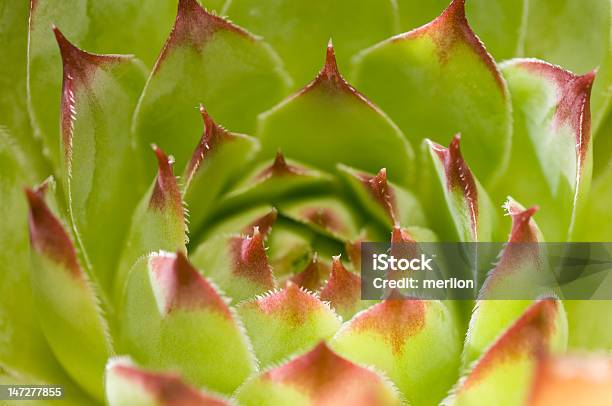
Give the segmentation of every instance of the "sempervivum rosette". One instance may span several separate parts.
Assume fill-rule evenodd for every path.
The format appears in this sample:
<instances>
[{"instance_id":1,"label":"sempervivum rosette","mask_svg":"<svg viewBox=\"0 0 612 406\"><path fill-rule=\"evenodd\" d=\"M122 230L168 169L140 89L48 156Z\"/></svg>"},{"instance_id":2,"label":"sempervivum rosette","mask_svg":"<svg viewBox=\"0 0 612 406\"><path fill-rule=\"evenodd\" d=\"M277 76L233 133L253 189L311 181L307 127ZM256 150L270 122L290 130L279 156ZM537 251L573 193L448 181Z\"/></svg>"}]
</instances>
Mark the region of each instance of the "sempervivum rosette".
<instances>
[{"instance_id":1,"label":"sempervivum rosette","mask_svg":"<svg viewBox=\"0 0 612 406\"><path fill-rule=\"evenodd\" d=\"M0 191L2 228L0 232L0 382L13 385L36 384L62 385L67 404L156 405L431 405L610 404L612 334L608 301L566 301L540 283L548 274L542 242L607 241L612 235L606 221L611 218L610 121L610 0L514 2L454 1L444 9L445 2L281 0L178 1L178 14L173 1L34 0L1 5L0 42L11 58L1 72ZM361 242L399 243L510 242L498 253L477 259L485 263L499 254L480 283L477 301L430 300L390 290L381 301L361 298ZM529 287L517 301L499 299L516 287Z\"/></svg>"}]
</instances>

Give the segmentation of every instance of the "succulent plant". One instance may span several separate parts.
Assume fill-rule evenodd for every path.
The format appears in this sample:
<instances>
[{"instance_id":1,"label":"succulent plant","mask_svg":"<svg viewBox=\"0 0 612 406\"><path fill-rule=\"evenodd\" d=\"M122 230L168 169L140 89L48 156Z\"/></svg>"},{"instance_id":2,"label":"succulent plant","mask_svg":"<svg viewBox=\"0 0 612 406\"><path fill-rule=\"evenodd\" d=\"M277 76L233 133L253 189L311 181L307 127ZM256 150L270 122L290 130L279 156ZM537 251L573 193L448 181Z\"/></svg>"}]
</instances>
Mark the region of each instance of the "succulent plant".
<instances>
[{"instance_id":1,"label":"succulent plant","mask_svg":"<svg viewBox=\"0 0 612 406\"><path fill-rule=\"evenodd\" d=\"M167 0L21 0L0 2L0 41L5 57L0 70L0 383L61 385L66 404L155 405L492 405L603 405L612 403L612 327L612 301L564 301L536 288L526 300L496 300L495 292L534 277L542 265L537 253L502 251L486 277L477 301L447 301L400 297L396 291L383 300L361 300L360 243L365 242L551 242L612 240L612 115L612 8L610 0L448 1L201 0Z\"/></svg>"}]
</instances>

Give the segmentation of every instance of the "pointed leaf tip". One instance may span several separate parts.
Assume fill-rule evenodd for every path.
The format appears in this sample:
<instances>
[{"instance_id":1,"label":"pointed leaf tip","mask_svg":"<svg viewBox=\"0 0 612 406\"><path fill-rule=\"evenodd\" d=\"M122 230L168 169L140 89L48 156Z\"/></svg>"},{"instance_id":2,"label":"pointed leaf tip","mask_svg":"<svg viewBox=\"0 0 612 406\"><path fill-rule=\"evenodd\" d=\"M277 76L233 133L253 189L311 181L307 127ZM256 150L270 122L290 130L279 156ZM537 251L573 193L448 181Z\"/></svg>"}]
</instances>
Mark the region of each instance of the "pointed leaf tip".
<instances>
[{"instance_id":1,"label":"pointed leaf tip","mask_svg":"<svg viewBox=\"0 0 612 406\"><path fill-rule=\"evenodd\" d=\"M51 211L44 200L44 188L39 188L35 190L29 189L25 189L25 193L29 204L29 220L30 240L33 247L38 253L48 257L59 263L64 265L70 273L76 277L81 277L81 272L74 246L68 234L59 220Z\"/></svg>"},{"instance_id":2,"label":"pointed leaf tip","mask_svg":"<svg viewBox=\"0 0 612 406\"><path fill-rule=\"evenodd\" d=\"M361 179L364 185L369 191L371 195L383 208L385 212L395 224L398 220L397 216L396 199L395 194L388 182L386 168L382 168L375 176L362 175Z\"/></svg>"},{"instance_id":3,"label":"pointed leaf tip","mask_svg":"<svg viewBox=\"0 0 612 406\"><path fill-rule=\"evenodd\" d=\"M182 252L179 251L175 254L165 254L153 255L149 260L149 264L152 275L152 280L161 313L165 315L177 310L193 311L203 309L213 310L221 314L226 318L232 318L228 307L212 285L197 271Z\"/></svg>"},{"instance_id":4,"label":"pointed leaf tip","mask_svg":"<svg viewBox=\"0 0 612 406\"><path fill-rule=\"evenodd\" d=\"M458 191L464 196L468 207L471 225L474 232L477 230L478 206L478 190L475 179L471 171L463 157L460 148L461 138L461 134L456 134L453 138L448 148L441 147L440 145L433 143L430 144L443 165L446 174L447 186L448 189Z\"/></svg>"},{"instance_id":5,"label":"pointed leaf tip","mask_svg":"<svg viewBox=\"0 0 612 406\"><path fill-rule=\"evenodd\" d=\"M240 237L233 237L230 241L230 249L233 259L233 268L232 270L234 274L271 289L274 287L274 280L271 267L267 257L264 241L265 235L259 231L259 226L254 226L252 234Z\"/></svg>"},{"instance_id":6,"label":"pointed leaf tip","mask_svg":"<svg viewBox=\"0 0 612 406\"><path fill-rule=\"evenodd\" d=\"M307 170L298 166L289 164L286 160L283 153L279 150L276 154L274 161L271 165L261 171L257 176L257 180L265 180L274 177L278 177L288 175L303 175L307 173Z\"/></svg>"},{"instance_id":7,"label":"pointed leaf tip","mask_svg":"<svg viewBox=\"0 0 612 406\"><path fill-rule=\"evenodd\" d=\"M337 312L345 317L352 315L357 308L360 300L361 290L361 278L356 274L349 272L344 266L339 255L333 257L331 275L325 286L320 292L320 296L322 300L330 302Z\"/></svg>"},{"instance_id":8,"label":"pointed leaf tip","mask_svg":"<svg viewBox=\"0 0 612 406\"><path fill-rule=\"evenodd\" d=\"M512 200L508 200L506 204L506 208L512 219L512 227L509 239L509 243L524 242L539 242L539 234L536 225L532 222L532 218L539 209L539 206L534 206L528 209L524 209L517 203Z\"/></svg>"},{"instance_id":9,"label":"pointed leaf tip","mask_svg":"<svg viewBox=\"0 0 612 406\"><path fill-rule=\"evenodd\" d=\"M194 45L200 44L204 42L217 31L222 30L229 30L247 37L252 37L246 31L223 18L210 13L199 4L197 0L179 0L177 15L173 29L168 40L168 44L175 45L187 44ZM168 47L165 48L160 59L164 58Z\"/></svg>"},{"instance_id":10,"label":"pointed leaf tip","mask_svg":"<svg viewBox=\"0 0 612 406\"><path fill-rule=\"evenodd\" d=\"M412 235L405 229L396 224L393 228L391 238L391 244L398 243L414 243L416 242Z\"/></svg>"},{"instance_id":11,"label":"pointed leaf tip","mask_svg":"<svg viewBox=\"0 0 612 406\"><path fill-rule=\"evenodd\" d=\"M278 212L276 208L272 208L270 212L258 218L244 228L242 231L245 235L257 228L261 234L265 237L269 234L278 217Z\"/></svg>"},{"instance_id":12,"label":"pointed leaf tip","mask_svg":"<svg viewBox=\"0 0 612 406\"><path fill-rule=\"evenodd\" d=\"M326 265L319 261L317 253L315 252L311 260L303 270L291 277L290 281L299 286L310 291L316 291L320 288L323 281L328 276L330 271L327 269Z\"/></svg>"},{"instance_id":13,"label":"pointed leaf tip","mask_svg":"<svg viewBox=\"0 0 612 406\"><path fill-rule=\"evenodd\" d=\"M158 163L158 172L156 180L149 204L149 207L161 210L168 204L173 204L175 212L179 217L184 217L181 195L176 178L173 172L172 161L161 148L153 143L152 148L156 156Z\"/></svg>"},{"instance_id":14,"label":"pointed leaf tip","mask_svg":"<svg viewBox=\"0 0 612 406\"><path fill-rule=\"evenodd\" d=\"M201 103L199 109L204 125L203 132L188 164L185 171L185 185L189 185L195 176L202 163L225 141L229 141L233 140L234 136L219 124L217 124Z\"/></svg>"}]
</instances>

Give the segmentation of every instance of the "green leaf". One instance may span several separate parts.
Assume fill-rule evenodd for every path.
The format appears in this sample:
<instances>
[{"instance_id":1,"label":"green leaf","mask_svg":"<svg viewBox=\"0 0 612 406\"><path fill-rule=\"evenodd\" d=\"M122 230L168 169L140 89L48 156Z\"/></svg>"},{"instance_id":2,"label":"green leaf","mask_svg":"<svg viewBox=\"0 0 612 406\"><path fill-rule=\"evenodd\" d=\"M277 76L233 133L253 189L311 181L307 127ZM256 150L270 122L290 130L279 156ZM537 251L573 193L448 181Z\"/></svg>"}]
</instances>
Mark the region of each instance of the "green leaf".
<instances>
[{"instance_id":1,"label":"green leaf","mask_svg":"<svg viewBox=\"0 0 612 406\"><path fill-rule=\"evenodd\" d=\"M39 139L35 137L30 124L27 106L27 57L28 23L29 1L5 1L0 8L0 44L2 44L3 58L11 63L5 63L0 66L0 111L0 132L5 126L14 138L16 144L24 151L30 177L35 177L31 181L41 181L44 177L48 176L50 171L48 163L43 154Z\"/></svg>"},{"instance_id":2,"label":"green leaf","mask_svg":"<svg viewBox=\"0 0 612 406\"><path fill-rule=\"evenodd\" d=\"M305 198L294 201L279 204L278 207L281 214L291 219L308 226L314 230L321 233L344 242L348 241L356 237L359 233L357 216L352 207L339 198L331 197L315 197Z\"/></svg>"},{"instance_id":3,"label":"green leaf","mask_svg":"<svg viewBox=\"0 0 612 406\"><path fill-rule=\"evenodd\" d=\"M192 384L223 393L230 393L255 370L255 361L250 349L250 344L233 312L217 289L190 264L183 253L171 254L160 251L140 260L131 271L126 288L122 315L123 341L126 351L146 368L178 370Z\"/></svg>"},{"instance_id":4,"label":"green leaf","mask_svg":"<svg viewBox=\"0 0 612 406\"><path fill-rule=\"evenodd\" d=\"M351 189L360 204L367 212L389 228L396 224L400 224L405 226L414 225L422 226L426 224L425 216L422 207L414 194L402 187L387 181L387 172L385 168L381 169L377 175L368 174L340 164L337 169Z\"/></svg>"},{"instance_id":5,"label":"green leaf","mask_svg":"<svg viewBox=\"0 0 612 406\"><path fill-rule=\"evenodd\" d=\"M422 187L428 203L427 208L431 224L444 241L480 242L495 241L499 236L496 211L486 191L473 173L463 157L459 143L466 138L456 134L447 149L429 139L424 142L425 153L429 180Z\"/></svg>"},{"instance_id":6,"label":"green leaf","mask_svg":"<svg viewBox=\"0 0 612 406\"><path fill-rule=\"evenodd\" d=\"M178 374L149 371L135 366L129 359L121 358L109 359L106 369L105 386L107 399L110 406L163 406L173 404L209 406L229 406L230 402L224 398L198 390L184 382Z\"/></svg>"},{"instance_id":7,"label":"green leaf","mask_svg":"<svg viewBox=\"0 0 612 406\"><path fill-rule=\"evenodd\" d=\"M64 65L64 80L62 90L62 177L69 204L70 217L88 261L104 288L109 288L132 213L142 192L138 161L134 158L129 135L129 127L132 115L145 79L141 64L131 57L91 54L74 47L56 27L55 32ZM111 218L115 225L108 226Z\"/></svg>"},{"instance_id":8,"label":"green leaf","mask_svg":"<svg viewBox=\"0 0 612 406\"><path fill-rule=\"evenodd\" d=\"M406 184L412 174L413 151L399 129L387 116L347 83L338 71L332 44L327 47L327 56L325 66L314 80L299 92L259 117L258 137L262 143L262 157L271 156L280 148L286 155L306 164L331 172L335 170L337 163L342 163L365 171L374 172L385 166L392 179L401 184Z\"/></svg>"},{"instance_id":9,"label":"green leaf","mask_svg":"<svg viewBox=\"0 0 612 406\"><path fill-rule=\"evenodd\" d=\"M257 140L248 136L229 132L219 125L215 123L204 107L200 105L200 110L204 123L204 132L192 155L191 159L187 165L183 174L184 190L184 198L190 210L190 224L197 232L203 221L211 217L210 210L216 204L220 194L254 156L255 152L260 148ZM176 147L174 141L171 146Z\"/></svg>"},{"instance_id":10,"label":"green leaf","mask_svg":"<svg viewBox=\"0 0 612 406\"><path fill-rule=\"evenodd\" d=\"M540 0L538 1L529 1L528 22L526 31L524 56L539 58L564 67L574 72L585 72L599 66L606 57L609 51L608 44L611 26L611 5L609 0L584 0L579 2L568 0Z\"/></svg>"},{"instance_id":11,"label":"green leaf","mask_svg":"<svg viewBox=\"0 0 612 406\"><path fill-rule=\"evenodd\" d=\"M550 295L555 293L540 287L549 285L541 282L550 276L550 271L545 264L546 253L542 245L537 243L544 242L540 230L532 217L537 209L533 208L525 210L522 206L510 198L505 206L512 219L512 228L508 242L501 254L495 266L489 273L479 294L477 302L470 321L463 352L463 363L465 367L478 358L489 346L511 323L515 321L534 300L543 295ZM515 300L531 296L532 300Z\"/></svg>"},{"instance_id":12,"label":"green leaf","mask_svg":"<svg viewBox=\"0 0 612 406\"><path fill-rule=\"evenodd\" d=\"M247 235L218 236L200 245L191 258L193 262L198 268L202 269L204 274L217 284L236 302L251 298L256 295L264 293L276 287L276 283L266 253L264 242L265 235L260 232L258 227L254 227L253 231Z\"/></svg>"},{"instance_id":13,"label":"green leaf","mask_svg":"<svg viewBox=\"0 0 612 406\"><path fill-rule=\"evenodd\" d=\"M325 173L313 169L292 160L286 160L283 153L278 151L272 164L264 163L259 165L249 174L245 176L243 181L235 185L231 191L225 196L221 206L225 208L257 203L278 204L282 201L293 197L323 192L329 192L333 190L332 177Z\"/></svg>"},{"instance_id":14,"label":"green leaf","mask_svg":"<svg viewBox=\"0 0 612 406\"><path fill-rule=\"evenodd\" d=\"M0 130L0 194L2 201L0 208L0 248L0 322L3 327L0 336L0 368L9 369L23 376L28 376L34 379L52 380L62 374L45 339L37 318L30 279L30 247L27 229L27 202L24 198L22 188L29 180L27 176L27 165L20 150L8 134Z\"/></svg>"},{"instance_id":15,"label":"green leaf","mask_svg":"<svg viewBox=\"0 0 612 406\"><path fill-rule=\"evenodd\" d=\"M148 0L145 5L141 0L124 0L120 2L109 0L83 1L79 0L31 0L32 8L29 26L28 60L28 100L35 129L43 139L55 167L59 169L62 156L60 146L60 129L57 122L60 112L61 80L61 60L51 30L52 24L59 26L68 37L81 47L99 53L134 54L151 67L171 27L176 8L174 1L160 0ZM14 3L26 3L22 1Z\"/></svg>"},{"instance_id":16,"label":"green leaf","mask_svg":"<svg viewBox=\"0 0 612 406\"><path fill-rule=\"evenodd\" d=\"M309 352L295 358L283 365L269 370L250 379L239 389L236 395L237 400L245 406L267 404L281 404L304 405L331 404L341 406L373 404L382 406L402 404L394 388L379 375L371 370L361 367L335 354L323 341Z\"/></svg>"},{"instance_id":17,"label":"green leaf","mask_svg":"<svg viewBox=\"0 0 612 406\"><path fill-rule=\"evenodd\" d=\"M117 300L121 298L128 273L133 264L141 257L156 250L179 251L186 252L187 230L181 193L172 169L172 162L160 148L153 146L158 162L158 171L157 176L151 188L138 205L133 216L131 228L125 243L114 282L114 295Z\"/></svg>"},{"instance_id":18,"label":"green leaf","mask_svg":"<svg viewBox=\"0 0 612 406\"><path fill-rule=\"evenodd\" d=\"M255 353L263 368L279 362L291 355L303 352L309 349L320 341L330 339L340 327L341 319L332 311L330 307L313 294L302 289L292 282L288 282L283 290L275 291L250 301L243 302L237 306L237 310L253 343Z\"/></svg>"},{"instance_id":19,"label":"green leaf","mask_svg":"<svg viewBox=\"0 0 612 406\"><path fill-rule=\"evenodd\" d=\"M442 302L395 298L386 300L358 314L337 334L331 346L340 355L354 362L364 365L371 365L386 373L406 397L410 404L414 406L436 404L442 400L450 387L456 381L460 357L460 342L457 327L451 314Z\"/></svg>"},{"instance_id":20,"label":"green leaf","mask_svg":"<svg viewBox=\"0 0 612 406\"><path fill-rule=\"evenodd\" d=\"M192 111L201 103L209 107L209 112L222 125L240 133L253 133L256 115L277 103L287 93L288 81L278 58L267 44L224 19L208 13L194 0L181 0L174 27L147 83L134 120L134 130L141 149L147 148L150 143L155 143L165 150L172 151L180 168L186 165L198 140L201 124Z\"/></svg>"},{"instance_id":21,"label":"green leaf","mask_svg":"<svg viewBox=\"0 0 612 406\"><path fill-rule=\"evenodd\" d=\"M575 232L574 227L576 216L580 210L590 187L592 166L592 151L590 109L590 92L594 77L594 71L581 77L555 66L536 60L517 59L503 64L502 70L510 88L515 116L515 136L512 149L512 157L502 194L510 192L520 201L529 205L539 205L542 209L539 223L548 241L563 241L574 238Z\"/></svg>"},{"instance_id":22,"label":"green leaf","mask_svg":"<svg viewBox=\"0 0 612 406\"><path fill-rule=\"evenodd\" d=\"M466 378L459 381L451 396L445 403L450 406L456 406L480 404L494 404L502 406L511 406L523 404L527 398L530 383L533 376L538 356L549 351L555 353L565 351L567 339L567 322L561 302L550 299L542 299L533 304L490 346L488 350L477 362Z\"/></svg>"},{"instance_id":23,"label":"green leaf","mask_svg":"<svg viewBox=\"0 0 612 406\"><path fill-rule=\"evenodd\" d=\"M398 125L411 142L418 144L426 137L447 144L452 133L463 133L465 155L477 175L487 184L496 179L502 172L507 162L511 140L512 128L511 107L507 87L492 58L468 25L464 12L464 0L454 0L448 8L431 23L409 32L391 38L361 52L354 59L354 67L351 77L354 84L384 110ZM391 175L393 170L387 166Z\"/></svg>"},{"instance_id":24,"label":"green leaf","mask_svg":"<svg viewBox=\"0 0 612 406\"><path fill-rule=\"evenodd\" d=\"M342 66L349 62L349 58L362 49L398 32L397 6L393 0L367 0L339 1L313 0L305 2L298 2L290 0L228 0L223 11L236 23L263 37L277 50L295 81L295 86L301 86L306 83L316 74L319 64L319 53L331 37L337 45L339 62Z\"/></svg>"},{"instance_id":25,"label":"green leaf","mask_svg":"<svg viewBox=\"0 0 612 406\"><path fill-rule=\"evenodd\" d=\"M93 287L78 261L76 250L65 228L44 202L42 189L35 191L28 189L26 193L30 205L29 218L30 239L32 243L33 261L31 270L32 284L37 312L43 330L51 348L66 371L91 395L100 400L104 399L101 385L105 362L112 350L107 324L101 312L98 299ZM87 351L75 351L78 347Z\"/></svg>"}]
</instances>

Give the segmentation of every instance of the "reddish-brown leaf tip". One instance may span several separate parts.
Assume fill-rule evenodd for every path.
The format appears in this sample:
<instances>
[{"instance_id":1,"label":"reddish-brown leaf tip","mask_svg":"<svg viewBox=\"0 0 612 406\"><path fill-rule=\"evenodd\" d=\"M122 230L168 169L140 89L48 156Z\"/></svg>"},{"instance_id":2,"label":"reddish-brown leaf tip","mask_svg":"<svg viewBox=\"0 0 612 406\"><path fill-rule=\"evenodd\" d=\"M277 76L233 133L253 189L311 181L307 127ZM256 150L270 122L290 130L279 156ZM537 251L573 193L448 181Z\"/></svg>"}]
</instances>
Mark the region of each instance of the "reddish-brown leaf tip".
<instances>
[{"instance_id":1,"label":"reddish-brown leaf tip","mask_svg":"<svg viewBox=\"0 0 612 406\"><path fill-rule=\"evenodd\" d=\"M395 193L388 183L386 168L382 168L377 175L373 176L362 174L360 178L362 182L376 202L380 204L385 212L394 223L398 222L396 211L396 204Z\"/></svg>"},{"instance_id":2,"label":"reddish-brown leaf tip","mask_svg":"<svg viewBox=\"0 0 612 406\"><path fill-rule=\"evenodd\" d=\"M538 355L547 350L547 345L551 336L555 331L555 320L560 308L560 303L553 299L541 299L530 306L517 321L512 324L493 344L478 362L463 384L462 388L467 389L482 379L491 369L500 364L510 362L518 357L526 356L530 359L535 359Z\"/></svg>"},{"instance_id":3,"label":"reddish-brown leaf tip","mask_svg":"<svg viewBox=\"0 0 612 406\"><path fill-rule=\"evenodd\" d=\"M280 319L285 322L292 325L297 326L303 325L315 311L323 309L324 305L317 297L304 291L296 284L290 281L287 281L284 289L274 292L246 305L247 306L255 307L264 314Z\"/></svg>"},{"instance_id":4,"label":"reddish-brown leaf tip","mask_svg":"<svg viewBox=\"0 0 612 406\"><path fill-rule=\"evenodd\" d=\"M249 33L223 18L210 13L203 8L196 0L179 0L177 14L173 28L167 41L158 59L154 68L154 73L158 70L170 51L175 47L185 45L190 46L199 51L212 35L221 30L227 30L238 34L250 39L255 39Z\"/></svg>"},{"instance_id":5,"label":"reddish-brown leaf tip","mask_svg":"<svg viewBox=\"0 0 612 406\"><path fill-rule=\"evenodd\" d=\"M173 172L171 161L161 148L153 143L152 148L156 156L158 163L158 172L152 194L149 203L149 207L158 210L162 210L170 205L176 216L183 218L184 214L181 195L177 180Z\"/></svg>"},{"instance_id":6,"label":"reddish-brown leaf tip","mask_svg":"<svg viewBox=\"0 0 612 406\"><path fill-rule=\"evenodd\" d=\"M290 279L290 281L303 288L314 292L318 290L327 276L329 275L330 271L327 266L319 261L317 253L314 253L313 257L304 270L294 275Z\"/></svg>"},{"instance_id":7,"label":"reddish-brown leaf tip","mask_svg":"<svg viewBox=\"0 0 612 406\"><path fill-rule=\"evenodd\" d=\"M272 208L268 213L258 218L251 223L242 230L243 234L247 234L256 228L257 228L264 237L268 235L272 228L278 217L278 212L276 208Z\"/></svg>"},{"instance_id":8,"label":"reddish-brown leaf tip","mask_svg":"<svg viewBox=\"0 0 612 406\"><path fill-rule=\"evenodd\" d=\"M443 11L441 15L429 23L406 33L394 37L394 41L401 41L405 39L414 38L427 35L431 38L437 46L438 58L441 64L445 64L451 59L451 55L457 44L462 42L466 44L477 54L491 74L505 97L507 93L505 82L492 57L487 51L483 43L476 35L471 28L466 18L465 9L465 0L453 0L447 8Z\"/></svg>"},{"instance_id":9,"label":"reddish-brown leaf tip","mask_svg":"<svg viewBox=\"0 0 612 406\"><path fill-rule=\"evenodd\" d=\"M64 266L69 273L76 277L81 277L81 269L79 265L75 248L68 234L59 220L51 211L44 200L44 194L45 188L39 188L35 190L29 189L25 189L25 193L29 204L29 225L30 239L33 249L41 255L45 256Z\"/></svg>"},{"instance_id":10,"label":"reddish-brown leaf tip","mask_svg":"<svg viewBox=\"0 0 612 406\"><path fill-rule=\"evenodd\" d=\"M533 243L538 242L538 233L535 225L531 220L535 213L540 209L537 205L525 210L522 210L514 204L509 202L507 205L508 212L512 219L512 230L509 238L509 242L514 243Z\"/></svg>"},{"instance_id":11,"label":"reddish-brown leaf tip","mask_svg":"<svg viewBox=\"0 0 612 406\"><path fill-rule=\"evenodd\" d=\"M339 256L333 257L331 275L325 286L320 292L320 296L322 300L331 302L332 306L340 310L349 309L354 306L356 302L360 300L361 286L361 278L357 275L350 272L345 268Z\"/></svg>"},{"instance_id":12,"label":"reddish-brown leaf tip","mask_svg":"<svg viewBox=\"0 0 612 406\"><path fill-rule=\"evenodd\" d=\"M144 391L148 393L161 404L169 406L226 406L228 403L218 398L207 395L186 384L179 375L172 373L154 372L145 370L129 365L117 362L109 366L109 372L125 380L130 383L141 387Z\"/></svg>"},{"instance_id":13,"label":"reddish-brown leaf tip","mask_svg":"<svg viewBox=\"0 0 612 406\"><path fill-rule=\"evenodd\" d=\"M442 164L446 175L447 185L447 189L458 191L463 194L469 214L473 235L477 240L478 212L478 191L475 179L463 157L460 148L460 144L461 138L460 134L456 134L453 138L448 148L445 148L435 143L431 143L432 148L436 153Z\"/></svg>"},{"instance_id":14,"label":"reddish-brown leaf tip","mask_svg":"<svg viewBox=\"0 0 612 406\"><path fill-rule=\"evenodd\" d=\"M277 368L270 370L263 375L263 380L288 385L294 387L308 395L312 404L364 405L371 404L378 404L382 402L380 389L383 383L380 377L375 373L359 366L339 356L329 348L325 342L321 342L310 351Z\"/></svg>"},{"instance_id":15,"label":"reddish-brown leaf tip","mask_svg":"<svg viewBox=\"0 0 612 406\"><path fill-rule=\"evenodd\" d=\"M260 232L258 226L254 227L252 235L232 237L229 242L232 259L232 271L234 275L244 278L266 289L273 289L275 284L272 269L267 258L264 240L265 236Z\"/></svg>"},{"instance_id":16,"label":"reddish-brown leaf tip","mask_svg":"<svg viewBox=\"0 0 612 406\"><path fill-rule=\"evenodd\" d=\"M185 179L185 185L188 185L194 177L200 167L209 156L214 153L221 143L226 142L230 142L235 138L232 134L224 128L216 123L207 111L203 105L200 105L200 111L204 125L203 133L192 155L192 157L186 168L184 177Z\"/></svg>"},{"instance_id":17,"label":"reddish-brown leaf tip","mask_svg":"<svg viewBox=\"0 0 612 406\"><path fill-rule=\"evenodd\" d=\"M519 62L519 66L538 74L552 81L557 89L557 105L553 122L555 128L565 125L569 125L576 137L576 150L578 162L578 170L581 172L591 140L591 128L590 97L593 84L597 73L597 68L581 76L572 73L558 66L534 59L526 59Z\"/></svg>"},{"instance_id":18,"label":"reddish-brown leaf tip","mask_svg":"<svg viewBox=\"0 0 612 406\"><path fill-rule=\"evenodd\" d=\"M373 306L364 312L359 314L351 321L350 329L356 332L370 334L375 334L383 339L390 347L394 354L401 354L408 338L418 333L425 325L425 320L426 302L421 300L413 299L408 299L396 290L392 290L386 300Z\"/></svg>"},{"instance_id":19,"label":"reddish-brown leaf tip","mask_svg":"<svg viewBox=\"0 0 612 406\"><path fill-rule=\"evenodd\" d=\"M163 314L168 314L176 310L191 311L207 309L220 313L223 317L230 318L231 314L225 302L215 289L197 270L188 260L184 253L179 251L175 254L160 254L151 256L149 263L153 278L156 283L155 289L158 294L160 309Z\"/></svg>"},{"instance_id":20,"label":"reddish-brown leaf tip","mask_svg":"<svg viewBox=\"0 0 612 406\"><path fill-rule=\"evenodd\" d=\"M306 169L293 165L288 164L282 152L283 151L278 150L273 163L269 166L263 169L256 177L259 180L264 180L269 179L275 177L280 177L290 175L303 175L307 173Z\"/></svg>"}]
</instances>

